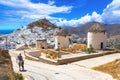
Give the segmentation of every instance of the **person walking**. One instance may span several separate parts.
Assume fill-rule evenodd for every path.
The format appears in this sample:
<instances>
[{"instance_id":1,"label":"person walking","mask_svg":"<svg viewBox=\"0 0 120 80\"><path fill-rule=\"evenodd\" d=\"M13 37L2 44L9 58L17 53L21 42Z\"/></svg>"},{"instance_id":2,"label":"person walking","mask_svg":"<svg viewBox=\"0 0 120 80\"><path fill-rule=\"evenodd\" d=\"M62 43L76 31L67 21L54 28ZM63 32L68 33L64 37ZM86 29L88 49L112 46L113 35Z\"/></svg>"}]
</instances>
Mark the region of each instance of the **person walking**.
<instances>
[{"instance_id":1,"label":"person walking","mask_svg":"<svg viewBox=\"0 0 120 80\"><path fill-rule=\"evenodd\" d=\"M23 72L24 68L24 61L22 56L21 53L17 56L18 67L19 65L19 71L21 71L21 67Z\"/></svg>"}]
</instances>

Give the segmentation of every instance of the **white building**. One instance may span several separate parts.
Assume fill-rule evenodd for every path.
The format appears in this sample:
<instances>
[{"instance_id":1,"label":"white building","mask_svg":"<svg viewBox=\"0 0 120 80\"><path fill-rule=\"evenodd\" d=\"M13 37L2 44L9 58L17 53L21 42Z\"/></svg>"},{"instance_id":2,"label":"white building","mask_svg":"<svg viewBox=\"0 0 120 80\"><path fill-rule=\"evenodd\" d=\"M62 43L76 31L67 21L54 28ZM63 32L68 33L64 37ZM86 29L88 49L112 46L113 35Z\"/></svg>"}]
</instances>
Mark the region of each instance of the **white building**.
<instances>
[{"instance_id":1,"label":"white building","mask_svg":"<svg viewBox=\"0 0 120 80\"><path fill-rule=\"evenodd\" d=\"M0 43L0 48L4 50L16 49L16 44L12 42L9 42L5 43L7 42L4 42Z\"/></svg>"},{"instance_id":2,"label":"white building","mask_svg":"<svg viewBox=\"0 0 120 80\"><path fill-rule=\"evenodd\" d=\"M61 28L60 33L59 31L55 37L55 49L62 48L68 48L70 44L70 35L62 29Z\"/></svg>"},{"instance_id":3,"label":"white building","mask_svg":"<svg viewBox=\"0 0 120 80\"><path fill-rule=\"evenodd\" d=\"M106 49L106 30L98 23L95 24L88 30L88 32L87 36L88 40L87 46L89 49L91 45L94 49Z\"/></svg>"}]
</instances>

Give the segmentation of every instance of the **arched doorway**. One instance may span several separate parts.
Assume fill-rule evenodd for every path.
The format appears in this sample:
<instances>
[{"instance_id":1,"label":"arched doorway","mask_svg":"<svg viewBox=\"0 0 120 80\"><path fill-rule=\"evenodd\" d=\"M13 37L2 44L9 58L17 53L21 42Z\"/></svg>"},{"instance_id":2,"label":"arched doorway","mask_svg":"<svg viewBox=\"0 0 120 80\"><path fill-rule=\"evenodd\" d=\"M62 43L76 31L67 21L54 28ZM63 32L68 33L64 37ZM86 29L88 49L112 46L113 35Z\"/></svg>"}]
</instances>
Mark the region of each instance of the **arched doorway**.
<instances>
[{"instance_id":1,"label":"arched doorway","mask_svg":"<svg viewBox=\"0 0 120 80\"><path fill-rule=\"evenodd\" d=\"M101 49L103 49L103 42L101 42Z\"/></svg>"}]
</instances>

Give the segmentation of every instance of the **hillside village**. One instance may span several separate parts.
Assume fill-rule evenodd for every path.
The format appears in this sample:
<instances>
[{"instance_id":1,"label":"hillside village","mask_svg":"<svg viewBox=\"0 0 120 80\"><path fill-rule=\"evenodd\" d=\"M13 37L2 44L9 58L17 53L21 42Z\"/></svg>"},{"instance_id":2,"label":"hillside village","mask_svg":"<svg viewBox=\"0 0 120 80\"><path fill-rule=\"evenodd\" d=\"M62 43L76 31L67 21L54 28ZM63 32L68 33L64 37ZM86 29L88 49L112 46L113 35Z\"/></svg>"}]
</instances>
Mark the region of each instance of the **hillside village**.
<instances>
[{"instance_id":1,"label":"hillside village","mask_svg":"<svg viewBox=\"0 0 120 80\"><path fill-rule=\"evenodd\" d=\"M3 50L4 49L6 48L6 43L7 41L7 49L16 49L21 47L25 45L33 46L31 45L35 46L37 40L43 40L47 39L47 43L50 44L47 46L54 47L55 45L55 37L60 30L64 30L64 31L67 32L63 34L68 34L68 32L70 36L71 34L70 38L70 42L71 44L74 43L78 42L81 43L85 43L86 45L87 41L87 33L86 35L85 33L86 37L81 37L78 35L74 33L72 33L70 32L75 30L74 29L76 30L76 28L74 28L71 30L67 30L70 28L68 27L67 29L67 27L64 29L65 28L62 29L53 24L49 21L46 19L40 19L42 20L38 20L31 23L26 26L22 26L21 28L14 31L14 32L3 37L0 44L1 44L0 46ZM114 48L114 44L116 46L116 43L119 43L120 39L119 41L119 35L114 36L110 37L108 37L108 36L110 33L109 34L107 30L107 45L107 46L113 48ZM93 24L91 22L91 26L95 24L99 24L101 23L97 23L97 22ZM118 47L120 45L118 44L117 44ZM87 29L85 32L88 31ZM90 28L89 26L88 30ZM62 33L61 31L60 35ZM103 27L103 24L101 24L102 25ZM80 32L82 32L81 30Z\"/></svg>"},{"instance_id":2,"label":"hillside village","mask_svg":"<svg viewBox=\"0 0 120 80\"><path fill-rule=\"evenodd\" d=\"M120 0L63 0L0 0L0 80L120 80Z\"/></svg>"},{"instance_id":3,"label":"hillside village","mask_svg":"<svg viewBox=\"0 0 120 80\"><path fill-rule=\"evenodd\" d=\"M96 23L91 26L87 31L87 37L81 38L83 37L77 37L79 36L75 34L71 34L64 29L59 27L58 27L50 22L46 19L43 19L36 21L29 24L28 25L14 31L13 33L3 36L4 39L1 39L0 47L4 50L9 50L9 54L12 56L15 55L13 56L17 56L18 53L22 53L23 56L24 54L25 59L29 60L38 61L49 64L55 65L59 65L66 64L78 61L87 59L94 58L115 53L117 53L117 51L115 51L119 49L119 40L115 38L107 38L107 32L105 28L99 23ZM12 57L12 62L13 60L14 62L14 58ZM13 62L13 67L15 63ZM32 62L27 61L30 63ZM110 75L109 77L111 78ZM14 53L16 54L13 54Z\"/></svg>"},{"instance_id":4,"label":"hillside village","mask_svg":"<svg viewBox=\"0 0 120 80\"><path fill-rule=\"evenodd\" d=\"M20 46L26 45L30 45L35 44L36 40L42 40L47 38L48 40L48 38L51 39L53 38L54 34L58 32L59 30L59 28L55 26L55 27L52 25L51 24L48 20L44 19L43 19L41 20L40 21L40 22L44 21L46 23L43 25L47 25L45 24L49 25L45 28L40 27L42 26L36 26L38 25L36 21L36 23L34 27L32 29L30 25L29 27L29 25L33 24L32 23L27 26L23 26L22 28L16 30L12 33L7 35L5 38L7 38L8 45L10 42L11 46L13 42L16 46L17 47L16 48ZM4 39L3 43L6 44L6 39ZM14 49L16 47L11 47ZM3 46L4 49L6 46ZM51 26L54 28L49 27ZM34 21L33 23L34 24Z\"/></svg>"},{"instance_id":5,"label":"hillside village","mask_svg":"<svg viewBox=\"0 0 120 80\"><path fill-rule=\"evenodd\" d=\"M51 22L44 18L45 19L38 20L31 23L26 26L24 26L21 28L16 30L12 33L5 36L3 41L1 43L1 48L5 50L7 49L10 50L23 50L27 53L35 56L38 57L41 55L43 58L43 55L46 59L48 57L51 59L55 59L55 61L58 57L60 58L65 54L66 58L67 56L72 55L69 53L75 53L84 52L88 53L97 52L96 50L101 49L103 50L109 48L107 49L112 48L115 46L110 46L114 43L109 41L112 41L108 38L107 37L107 33L103 26L99 23L92 24L88 31L87 37L85 38L74 38L78 35L68 33L65 29L58 27L55 25L51 23ZM79 54L76 54L76 58L78 55ZM114 41L114 37L112 40ZM66 56L66 52L68 55ZM117 47L119 47L118 44ZM108 44L109 42L109 46ZM78 40L75 40L76 39ZM62 52L59 52L60 51Z\"/></svg>"}]
</instances>

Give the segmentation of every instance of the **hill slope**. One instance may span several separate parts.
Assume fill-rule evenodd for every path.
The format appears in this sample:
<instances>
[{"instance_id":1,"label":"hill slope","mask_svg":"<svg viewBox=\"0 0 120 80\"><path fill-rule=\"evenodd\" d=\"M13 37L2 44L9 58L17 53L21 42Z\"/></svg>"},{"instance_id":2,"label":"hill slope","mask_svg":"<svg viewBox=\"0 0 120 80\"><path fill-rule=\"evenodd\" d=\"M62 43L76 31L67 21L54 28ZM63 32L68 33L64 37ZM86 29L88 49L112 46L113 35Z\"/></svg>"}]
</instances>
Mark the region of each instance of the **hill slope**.
<instances>
[{"instance_id":1,"label":"hill slope","mask_svg":"<svg viewBox=\"0 0 120 80\"><path fill-rule=\"evenodd\" d=\"M29 24L28 25L28 29L32 29L37 26L38 27L45 29L49 28L48 27L52 29L57 28L57 26L53 24L48 20L44 18L45 19L41 19L33 22Z\"/></svg>"},{"instance_id":2,"label":"hill slope","mask_svg":"<svg viewBox=\"0 0 120 80\"><path fill-rule=\"evenodd\" d=\"M87 35L88 29L93 25L99 22L90 22L88 23L87 23L83 25L76 27L65 27L64 29L70 33L72 34L76 34L80 36L81 37L86 37ZM120 24L104 24L100 23L106 30L109 38L110 34L112 36L116 35L120 35Z\"/></svg>"}]
</instances>

